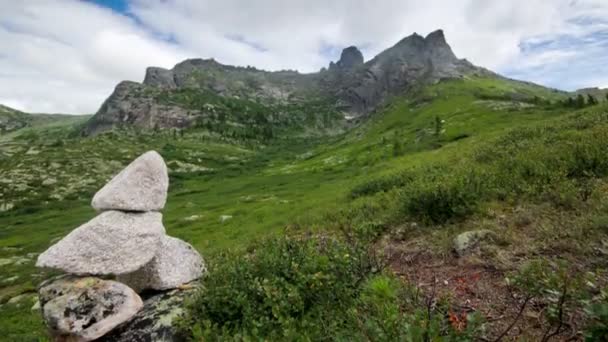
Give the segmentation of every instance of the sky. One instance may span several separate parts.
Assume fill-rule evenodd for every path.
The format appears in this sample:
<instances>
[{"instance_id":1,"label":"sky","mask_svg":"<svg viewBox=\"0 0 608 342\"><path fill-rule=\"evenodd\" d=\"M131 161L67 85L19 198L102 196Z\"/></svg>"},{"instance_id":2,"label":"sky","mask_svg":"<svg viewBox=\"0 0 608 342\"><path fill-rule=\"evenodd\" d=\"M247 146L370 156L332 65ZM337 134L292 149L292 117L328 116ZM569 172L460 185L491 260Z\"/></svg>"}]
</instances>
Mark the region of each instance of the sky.
<instances>
[{"instance_id":1,"label":"sky","mask_svg":"<svg viewBox=\"0 0 608 342\"><path fill-rule=\"evenodd\" d=\"M414 32L424 35L441 28L457 56L510 77L534 82L559 89L570 90L586 87L608 87L608 0L300 0L0 0L0 103L27 112L63 113L95 113L120 80L142 81L147 66L171 67L185 58L214 58L221 63L245 66L249 65L268 70L295 69L301 72L314 72L338 59L343 47L358 45L367 60Z\"/></svg>"}]
</instances>

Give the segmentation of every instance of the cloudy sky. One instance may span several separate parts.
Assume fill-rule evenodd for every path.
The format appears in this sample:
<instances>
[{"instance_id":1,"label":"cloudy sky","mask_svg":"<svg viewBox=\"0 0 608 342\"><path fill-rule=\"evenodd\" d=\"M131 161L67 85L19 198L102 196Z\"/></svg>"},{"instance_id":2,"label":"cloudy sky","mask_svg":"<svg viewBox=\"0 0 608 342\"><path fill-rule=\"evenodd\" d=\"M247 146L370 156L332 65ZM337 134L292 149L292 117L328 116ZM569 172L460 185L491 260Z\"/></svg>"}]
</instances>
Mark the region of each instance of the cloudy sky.
<instances>
[{"instance_id":1,"label":"cloudy sky","mask_svg":"<svg viewBox=\"0 0 608 342\"><path fill-rule=\"evenodd\" d=\"M511 77L527 80L566 90L591 86L608 87L608 0L343 0L8 0L0 0L0 103L30 112L94 113L120 80L142 81L146 66L155 65L169 68L181 60L191 57L213 58L225 64L250 65L270 70L296 69L302 72L316 71L338 57L342 48L351 45L359 46L367 59L414 32L424 35L438 28L444 29L448 41L458 56Z\"/></svg>"}]
</instances>

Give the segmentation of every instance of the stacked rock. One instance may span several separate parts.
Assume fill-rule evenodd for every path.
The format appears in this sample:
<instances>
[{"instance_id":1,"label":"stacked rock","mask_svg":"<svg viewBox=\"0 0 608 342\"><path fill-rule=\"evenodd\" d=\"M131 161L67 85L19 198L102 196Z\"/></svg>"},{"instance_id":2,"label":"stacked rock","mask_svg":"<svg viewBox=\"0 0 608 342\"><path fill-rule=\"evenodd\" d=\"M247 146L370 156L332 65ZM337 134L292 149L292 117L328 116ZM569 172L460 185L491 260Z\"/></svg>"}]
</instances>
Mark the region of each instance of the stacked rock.
<instances>
[{"instance_id":1,"label":"stacked rock","mask_svg":"<svg viewBox=\"0 0 608 342\"><path fill-rule=\"evenodd\" d=\"M43 283L39 289L40 303L45 320L56 339L86 341L95 340L131 318L144 306L138 293L144 290L165 290L175 288L201 277L205 269L202 257L192 246L181 240L165 235L161 211L165 206L169 182L167 168L161 156L156 151L150 151L137 158L96 193L92 201L93 208L101 212L98 216L74 230L39 256L36 266L57 269L70 275ZM92 276L112 277L116 280L103 280Z\"/></svg>"}]
</instances>

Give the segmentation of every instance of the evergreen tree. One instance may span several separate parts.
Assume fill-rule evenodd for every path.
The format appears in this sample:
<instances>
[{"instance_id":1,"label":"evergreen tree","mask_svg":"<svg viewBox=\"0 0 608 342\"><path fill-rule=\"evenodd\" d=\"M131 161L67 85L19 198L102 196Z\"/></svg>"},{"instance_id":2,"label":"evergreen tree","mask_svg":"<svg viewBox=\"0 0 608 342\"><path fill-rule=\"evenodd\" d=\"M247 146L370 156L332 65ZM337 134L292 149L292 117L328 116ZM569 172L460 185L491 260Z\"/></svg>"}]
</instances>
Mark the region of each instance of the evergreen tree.
<instances>
[{"instance_id":1,"label":"evergreen tree","mask_svg":"<svg viewBox=\"0 0 608 342\"><path fill-rule=\"evenodd\" d=\"M608 101L608 93L607 91L605 98L606 96L606 101Z\"/></svg>"},{"instance_id":2,"label":"evergreen tree","mask_svg":"<svg viewBox=\"0 0 608 342\"><path fill-rule=\"evenodd\" d=\"M566 106L569 107L575 107L575 102L573 98L571 97L569 97L566 102Z\"/></svg>"},{"instance_id":3,"label":"evergreen tree","mask_svg":"<svg viewBox=\"0 0 608 342\"><path fill-rule=\"evenodd\" d=\"M441 134L443 126L443 122L439 116L436 116L435 118L435 122L434 135L437 137Z\"/></svg>"},{"instance_id":4,"label":"evergreen tree","mask_svg":"<svg viewBox=\"0 0 608 342\"><path fill-rule=\"evenodd\" d=\"M588 99L587 101L588 105L596 105L598 102L596 98L590 94L588 94Z\"/></svg>"},{"instance_id":5,"label":"evergreen tree","mask_svg":"<svg viewBox=\"0 0 608 342\"><path fill-rule=\"evenodd\" d=\"M396 157L402 155L403 151L403 147L401 142L397 139L396 138L393 144L393 155Z\"/></svg>"},{"instance_id":6,"label":"evergreen tree","mask_svg":"<svg viewBox=\"0 0 608 342\"><path fill-rule=\"evenodd\" d=\"M585 105L585 100L582 94L579 94L576 99L576 107L579 108L583 108Z\"/></svg>"}]
</instances>

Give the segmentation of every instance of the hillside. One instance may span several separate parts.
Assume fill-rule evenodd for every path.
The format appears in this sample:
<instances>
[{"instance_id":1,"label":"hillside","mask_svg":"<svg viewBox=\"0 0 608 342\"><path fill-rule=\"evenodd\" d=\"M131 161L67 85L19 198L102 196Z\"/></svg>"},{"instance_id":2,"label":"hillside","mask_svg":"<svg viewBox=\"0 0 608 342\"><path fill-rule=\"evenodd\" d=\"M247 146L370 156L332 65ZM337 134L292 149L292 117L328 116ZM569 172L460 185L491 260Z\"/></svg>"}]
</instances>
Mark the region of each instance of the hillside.
<instances>
[{"instance_id":1,"label":"hillside","mask_svg":"<svg viewBox=\"0 0 608 342\"><path fill-rule=\"evenodd\" d=\"M604 337L606 301L607 186L608 106L604 103L575 108L566 105L569 94L499 76L454 57L440 32L427 37L411 36L366 63L353 47L346 49L340 60L318 74L276 73L225 66L213 61L189 60L170 70L149 69L144 83L121 83L93 118L51 125L35 125L14 131L0 140L0 306L0 323L8 340L46 340L39 312L33 310L36 285L53 274L33 267L37 255L78 225L96 215L89 205L90 198L110 177L143 152L153 149L160 153L168 164L171 187L163 221L168 233L192 244L204 257L210 268L199 297L183 308L186 314L179 326L195 340L387 340L494 340L502 336L531 340ZM261 84L256 92L242 82L245 74ZM402 66L435 59L443 63L410 68Z\"/></svg>"},{"instance_id":2,"label":"hillside","mask_svg":"<svg viewBox=\"0 0 608 342\"><path fill-rule=\"evenodd\" d=\"M55 114L35 114L25 113L0 104L0 135L15 131L23 128L56 124L56 123L61 124L71 122L76 122L86 117L86 116L67 115Z\"/></svg>"}]
</instances>

